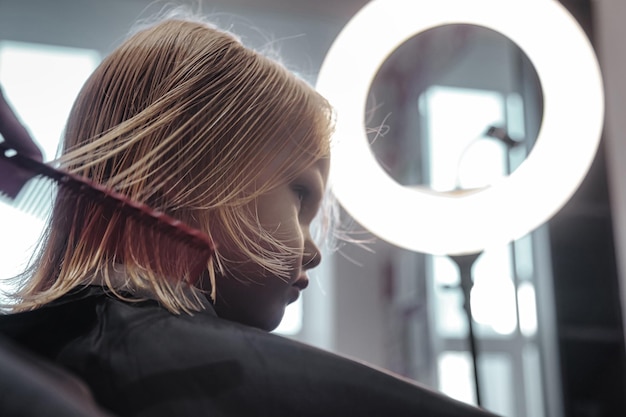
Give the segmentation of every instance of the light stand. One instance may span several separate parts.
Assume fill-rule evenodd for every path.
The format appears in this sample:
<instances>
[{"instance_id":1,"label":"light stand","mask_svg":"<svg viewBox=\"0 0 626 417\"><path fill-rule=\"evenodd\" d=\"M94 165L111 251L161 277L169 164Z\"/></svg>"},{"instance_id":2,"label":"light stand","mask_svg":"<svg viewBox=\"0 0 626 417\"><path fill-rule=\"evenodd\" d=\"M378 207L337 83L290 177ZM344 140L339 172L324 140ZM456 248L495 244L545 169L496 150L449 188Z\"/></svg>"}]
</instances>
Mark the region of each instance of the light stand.
<instances>
[{"instance_id":1,"label":"light stand","mask_svg":"<svg viewBox=\"0 0 626 417\"><path fill-rule=\"evenodd\" d=\"M468 328L468 340L470 347L470 351L472 359L475 390L476 404L481 407L481 401L479 376L477 356L478 356L476 341L473 324L473 318L471 306L471 300L470 296L473 285L472 270L475 262L482 253L482 252L464 255L448 255L449 258L455 262L459 270L460 276L460 286L463 292L464 297L463 306L466 313Z\"/></svg>"},{"instance_id":2,"label":"light stand","mask_svg":"<svg viewBox=\"0 0 626 417\"><path fill-rule=\"evenodd\" d=\"M480 380L478 365L478 358L477 339L474 330L474 323L471 305L471 293L474 283L472 272L474 264L483 252L479 251L474 253L461 255L447 255L451 260L455 262L459 270L460 276L460 284L463 294L463 307L466 314L468 326L468 342L472 359L476 404L481 407ZM510 163L510 149L521 144L521 142L512 139L503 127L490 126L485 132L485 136L491 138L495 139L503 143L507 150L505 161L506 165L505 170L507 175L511 174Z\"/></svg>"}]
</instances>

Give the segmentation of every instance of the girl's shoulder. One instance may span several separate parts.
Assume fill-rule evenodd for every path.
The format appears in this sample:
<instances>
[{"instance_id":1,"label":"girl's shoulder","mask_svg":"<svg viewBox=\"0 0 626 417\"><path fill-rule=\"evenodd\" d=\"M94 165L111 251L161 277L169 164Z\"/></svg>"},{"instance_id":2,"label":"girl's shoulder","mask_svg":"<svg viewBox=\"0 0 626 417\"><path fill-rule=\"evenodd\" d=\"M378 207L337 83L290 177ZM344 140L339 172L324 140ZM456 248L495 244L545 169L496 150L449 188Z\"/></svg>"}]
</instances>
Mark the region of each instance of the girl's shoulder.
<instances>
[{"instance_id":1,"label":"girl's shoulder","mask_svg":"<svg viewBox=\"0 0 626 417\"><path fill-rule=\"evenodd\" d=\"M88 384L99 403L118 414L156 417L213 415L226 416L258 415L275 416L342 416L351 415L370 416L393 415L399 417L421 415L455 417L486 417L490 414L454 401L435 392L367 365L276 335L219 318L211 308L193 315L174 315L154 302L130 303L108 298L99 308L98 326L84 336L71 342L59 355L60 362L82 377Z\"/></svg>"}]
</instances>

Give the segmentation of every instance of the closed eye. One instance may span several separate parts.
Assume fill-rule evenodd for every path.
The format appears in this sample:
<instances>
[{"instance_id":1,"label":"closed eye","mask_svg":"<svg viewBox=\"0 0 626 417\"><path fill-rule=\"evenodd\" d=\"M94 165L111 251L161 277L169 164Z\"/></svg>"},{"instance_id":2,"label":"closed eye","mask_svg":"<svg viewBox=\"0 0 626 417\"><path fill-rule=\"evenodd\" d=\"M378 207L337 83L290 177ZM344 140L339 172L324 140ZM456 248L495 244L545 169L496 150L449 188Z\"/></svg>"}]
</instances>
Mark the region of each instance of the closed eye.
<instances>
[{"instance_id":1,"label":"closed eye","mask_svg":"<svg viewBox=\"0 0 626 417\"><path fill-rule=\"evenodd\" d=\"M301 203L305 201L309 197L310 193L309 189L306 187L297 185L292 187L292 189L294 193L297 197L299 202Z\"/></svg>"}]
</instances>

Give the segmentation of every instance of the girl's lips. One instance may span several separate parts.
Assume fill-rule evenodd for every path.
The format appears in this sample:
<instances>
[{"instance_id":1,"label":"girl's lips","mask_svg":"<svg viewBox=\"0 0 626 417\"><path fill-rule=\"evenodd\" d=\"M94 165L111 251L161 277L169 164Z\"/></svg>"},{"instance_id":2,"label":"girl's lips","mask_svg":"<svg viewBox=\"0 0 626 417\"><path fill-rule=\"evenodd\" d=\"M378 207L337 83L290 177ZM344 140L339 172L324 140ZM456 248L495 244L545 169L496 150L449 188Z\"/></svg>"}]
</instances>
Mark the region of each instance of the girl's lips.
<instances>
[{"instance_id":1,"label":"girl's lips","mask_svg":"<svg viewBox=\"0 0 626 417\"><path fill-rule=\"evenodd\" d=\"M301 291L307 288L309 284L309 278L305 275L301 275L292 285L297 288Z\"/></svg>"}]
</instances>

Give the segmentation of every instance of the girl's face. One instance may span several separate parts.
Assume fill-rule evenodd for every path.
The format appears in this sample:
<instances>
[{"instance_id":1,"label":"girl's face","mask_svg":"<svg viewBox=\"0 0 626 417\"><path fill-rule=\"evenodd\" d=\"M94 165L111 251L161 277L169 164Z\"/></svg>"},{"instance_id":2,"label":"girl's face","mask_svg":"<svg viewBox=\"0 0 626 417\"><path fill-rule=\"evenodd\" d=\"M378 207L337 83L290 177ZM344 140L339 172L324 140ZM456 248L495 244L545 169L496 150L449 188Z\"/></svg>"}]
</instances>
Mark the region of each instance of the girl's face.
<instances>
[{"instance_id":1,"label":"girl's face","mask_svg":"<svg viewBox=\"0 0 626 417\"><path fill-rule=\"evenodd\" d=\"M320 251L312 239L310 231L311 223L319 210L326 185L329 167L329 159L320 159L314 165L302 172L293 179L258 197L254 205L262 228L282 244L294 249L295 255L291 261L289 281L271 275L265 269L251 261L243 261L231 267L231 275L217 278L217 294L215 308L220 317L235 321L270 331L276 328L282 319L286 306L296 300L309 283L307 271L317 266L321 260Z\"/></svg>"}]
</instances>

